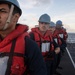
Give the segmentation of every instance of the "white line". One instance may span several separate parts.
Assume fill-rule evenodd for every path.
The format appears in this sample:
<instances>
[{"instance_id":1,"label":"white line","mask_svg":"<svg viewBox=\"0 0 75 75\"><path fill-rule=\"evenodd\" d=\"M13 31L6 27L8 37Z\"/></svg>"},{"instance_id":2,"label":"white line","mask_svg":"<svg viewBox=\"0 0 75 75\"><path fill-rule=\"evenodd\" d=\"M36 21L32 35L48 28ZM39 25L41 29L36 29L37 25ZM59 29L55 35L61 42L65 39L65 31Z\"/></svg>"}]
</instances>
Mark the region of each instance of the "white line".
<instances>
[{"instance_id":1,"label":"white line","mask_svg":"<svg viewBox=\"0 0 75 75\"><path fill-rule=\"evenodd\" d=\"M75 64L69 51L67 47L66 48L67 52L73 65L75 69Z\"/></svg>"}]
</instances>

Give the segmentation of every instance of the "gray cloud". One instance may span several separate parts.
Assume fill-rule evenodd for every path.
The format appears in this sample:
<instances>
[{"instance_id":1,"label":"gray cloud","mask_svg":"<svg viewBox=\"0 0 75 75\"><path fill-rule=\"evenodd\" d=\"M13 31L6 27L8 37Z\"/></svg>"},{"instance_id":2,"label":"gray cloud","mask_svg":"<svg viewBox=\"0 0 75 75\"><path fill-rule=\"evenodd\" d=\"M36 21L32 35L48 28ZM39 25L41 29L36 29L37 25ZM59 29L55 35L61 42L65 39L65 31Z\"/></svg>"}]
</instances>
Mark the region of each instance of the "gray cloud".
<instances>
[{"instance_id":1,"label":"gray cloud","mask_svg":"<svg viewBox=\"0 0 75 75\"><path fill-rule=\"evenodd\" d=\"M51 0L31 0L36 3L33 5L37 6L46 5L50 4Z\"/></svg>"},{"instance_id":2,"label":"gray cloud","mask_svg":"<svg viewBox=\"0 0 75 75\"><path fill-rule=\"evenodd\" d=\"M21 7L25 9L26 7L26 9L39 8L44 7L42 8L49 7L50 4L51 6L51 1L53 0L18 0L21 6Z\"/></svg>"}]
</instances>

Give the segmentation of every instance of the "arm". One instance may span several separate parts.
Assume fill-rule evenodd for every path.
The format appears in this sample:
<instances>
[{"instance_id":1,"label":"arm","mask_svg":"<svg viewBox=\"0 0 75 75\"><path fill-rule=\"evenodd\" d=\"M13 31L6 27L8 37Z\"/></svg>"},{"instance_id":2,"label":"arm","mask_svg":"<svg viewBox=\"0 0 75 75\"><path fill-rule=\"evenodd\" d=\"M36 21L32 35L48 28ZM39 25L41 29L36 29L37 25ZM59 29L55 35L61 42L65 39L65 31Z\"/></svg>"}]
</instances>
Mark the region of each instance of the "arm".
<instances>
[{"instance_id":1,"label":"arm","mask_svg":"<svg viewBox=\"0 0 75 75\"><path fill-rule=\"evenodd\" d=\"M55 49L55 53L58 54L60 52L60 48L58 44L54 41L53 41Z\"/></svg>"},{"instance_id":2,"label":"arm","mask_svg":"<svg viewBox=\"0 0 75 75\"><path fill-rule=\"evenodd\" d=\"M46 65L43 59L42 55L38 46L35 42L28 38L26 38L26 53L28 64L27 62L28 65L27 66L29 69L30 75L46 75L47 71L46 73Z\"/></svg>"},{"instance_id":3,"label":"arm","mask_svg":"<svg viewBox=\"0 0 75 75\"><path fill-rule=\"evenodd\" d=\"M67 45L65 41L61 38L62 43L60 47L62 49L66 48Z\"/></svg>"}]
</instances>

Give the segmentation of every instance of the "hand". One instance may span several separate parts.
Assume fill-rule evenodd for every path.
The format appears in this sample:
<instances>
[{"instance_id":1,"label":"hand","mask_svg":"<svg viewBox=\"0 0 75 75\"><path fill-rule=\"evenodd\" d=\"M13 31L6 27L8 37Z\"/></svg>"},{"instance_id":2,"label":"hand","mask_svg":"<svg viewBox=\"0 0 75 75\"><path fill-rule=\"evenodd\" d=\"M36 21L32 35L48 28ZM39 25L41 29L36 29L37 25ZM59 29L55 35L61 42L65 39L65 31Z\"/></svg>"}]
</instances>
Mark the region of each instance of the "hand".
<instances>
[{"instance_id":1,"label":"hand","mask_svg":"<svg viewBox=\"0 0 75 75\"><path fill-rule=\"evenodd\" d=\"M60 48L59 47L55 49L55 53L58 54L60 52Z\"/></svg>"}]
</instances>

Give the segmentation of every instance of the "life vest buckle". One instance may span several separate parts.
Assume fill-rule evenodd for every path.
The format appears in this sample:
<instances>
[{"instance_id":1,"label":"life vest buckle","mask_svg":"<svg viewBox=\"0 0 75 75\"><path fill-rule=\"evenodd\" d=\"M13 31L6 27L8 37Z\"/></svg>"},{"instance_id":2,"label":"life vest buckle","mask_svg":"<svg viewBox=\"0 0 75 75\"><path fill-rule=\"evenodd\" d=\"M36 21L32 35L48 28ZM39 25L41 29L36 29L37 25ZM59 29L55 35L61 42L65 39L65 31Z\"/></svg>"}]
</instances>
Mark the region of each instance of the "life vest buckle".
<instances>
[{"instance_id":1,"label":"life vest buckle","mask_svg":"<svg viewBox=\"0 0 75 75\"><path fill-rule=\"evenodd\" d=\"M3 52L0 52L0 58L3 57Z\"/></svg>"}]
</instances>

